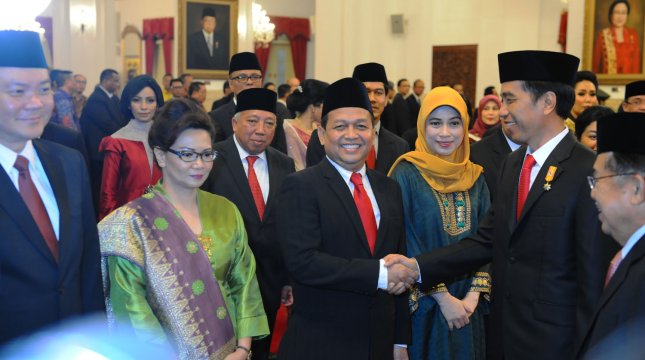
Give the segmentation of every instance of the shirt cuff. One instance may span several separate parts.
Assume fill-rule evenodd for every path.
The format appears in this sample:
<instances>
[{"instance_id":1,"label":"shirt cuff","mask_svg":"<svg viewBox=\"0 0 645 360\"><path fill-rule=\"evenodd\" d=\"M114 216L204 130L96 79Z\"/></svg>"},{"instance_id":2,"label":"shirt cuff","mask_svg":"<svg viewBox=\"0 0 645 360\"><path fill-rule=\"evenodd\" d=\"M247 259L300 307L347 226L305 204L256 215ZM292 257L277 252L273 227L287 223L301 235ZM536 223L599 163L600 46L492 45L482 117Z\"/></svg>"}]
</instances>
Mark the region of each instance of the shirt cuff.
<instances>
[{"instance_id":1,"label":"shirt cuff","mask_svg":"<svg viewBox=\"0 0 645 360\"><path fill-rule=\"evenodd\" d=\"M388 284L388 271L387 267L385 267L384 263L384 259L380 259L379 262L379 273L377 289L380 289L387 290Z\"/></svg>"},{"instance_id":2,"label":"shirt cuff","mask_svg":"<svg viewBox=\"0 0 645 360\"><path fill-rule=\"evenodd\" d=\"M407 344L394 344L395 347L404 348L408 349L406 348L408 347Z\"/></svg>"},{"instance_id":3,"label":"shirt cuff","mask_svg":"<svg viewBox=\"0 0 645 360\"><path fill-rule=\"evenodd\" d=\"M417 283L422 283L422 280L420 268L417 260L415 258L415 263L417 267L417 270L419 275L417 279Z\"/></svg>"}]
</instances>

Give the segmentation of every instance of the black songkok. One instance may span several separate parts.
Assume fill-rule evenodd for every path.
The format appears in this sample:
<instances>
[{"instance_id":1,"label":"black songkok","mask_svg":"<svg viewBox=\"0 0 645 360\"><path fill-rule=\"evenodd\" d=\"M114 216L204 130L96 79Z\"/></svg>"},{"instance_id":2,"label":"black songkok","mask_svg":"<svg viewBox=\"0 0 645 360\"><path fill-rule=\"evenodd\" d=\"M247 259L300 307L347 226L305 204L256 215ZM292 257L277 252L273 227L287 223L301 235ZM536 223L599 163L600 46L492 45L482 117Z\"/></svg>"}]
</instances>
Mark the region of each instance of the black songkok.
<instances>
[{"instance_id":1,"label":"black songkok","mask_svg":"<svg viewBox=\"0 0 645 360\"><path fill-rule=\"evenodd\" d=\"M370 63L360 64L355 67L352 76L355 80L356 79L361 82L382 82L387 89L388 82L384 66L377 63L372 62Z\"/></svg>"},{"instance_id":2,"label":"black songkok","mask_svg":"<svg viewBox=\"0 0 645 360\"><path fill-rule=\"evenodd\" d=\"M343 78L331 84L327 89L323 102L322 117L324 117L331 111L341 108L353 107L366 109L373 115L371 105L365 86L360 82L353 78Z\"/></svg>"},{"instance_id":3,"label":"black songkok","mask_svg":"<svg viewBox=\"0 0 645 360\"><path fill-rule=\"evenodd\" d=\"M277 94L270 90L262 88L251 88L243 91L238 94L237 97L236 113L247 110L261 110L270 112L276 115Z\"/></svg>"},{"instance_id":4,"label":"black songkok","mask_svg":"<svg viewBox=\"0 0 645 360\"><path fill-rule=\"evenodd\" d=\"M33 68L42 68L47 69L48 67L42 47L39 34L35 32L29 31L4 30L0 32L0 67Z\"/></svg>"},{"instance_id":5,"label":"black songkok","mask_svg":"<svg viewBox=\"0 0 645 360\"><path fill-rule=\"evenodd\" d=\"M248 52L242 52L233 55L230 60L229 73L230 74L233 72L243 70L258 70L262 71L257 57L254 53Z\"/></svg>"},{"instance_id":6,"label":"black songkok","mask_svg":"<svg viewBox=\"0 0 645 360\"><path fill-rule=\"evenodd\" d=\"M640 80L642 81L636 81L629 83L626 85L625 94L625 101L630 97L634 96L645 95L645 80Z\"/></svg>"},{"instance_id":7,"label":"black songkok","mask_svg":"<svg viewBox=\"0 0 645 360\"><path fill-rule=\"evenodd\" d=\"M498 54L498 60L500 79L501 83L519 80L520 81L539 81L561 83L569 85L573 85L577 70L580 60L575 56L559 52L539 51L525 50L527 51L515 51Z\"/></svg>"},{"instance_id":8,"label":"black songkok","mask_svg":"<svg viewBox=\"0 0 645 360\"><path fill-rule=\"evenodd\" d=\"M610 115L600 118L597 123L597 153L612 152L639 154L645 154L645 142L638 136L634 134L641 134L645 133L645 113L627 113L623 112Z\"/></svg>"}]
</instances>

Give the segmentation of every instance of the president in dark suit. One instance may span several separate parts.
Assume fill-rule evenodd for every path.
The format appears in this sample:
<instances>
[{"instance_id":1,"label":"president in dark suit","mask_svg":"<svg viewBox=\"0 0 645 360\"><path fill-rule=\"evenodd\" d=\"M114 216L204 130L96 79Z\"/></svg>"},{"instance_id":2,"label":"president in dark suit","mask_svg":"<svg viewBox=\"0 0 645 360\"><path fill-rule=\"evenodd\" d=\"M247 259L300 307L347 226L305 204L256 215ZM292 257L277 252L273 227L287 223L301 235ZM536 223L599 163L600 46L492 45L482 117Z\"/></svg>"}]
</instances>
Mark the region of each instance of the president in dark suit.
<instances>
[{"instance_id":1,"label":"president in dark suit","mask_svg":"<svg viewBox=\"0 0 645 360\"><path fill-rule=\"evenodd\" d=\"M202 29L190 35L187 41L187 64L189 69L225 70L228 68L229 46L229 40L220 32L216 32L217 24L217 17L214 9L210 7L203 8L200 22Z\"/></svg>"},{"instance_id":2,"label":"president in dark suit","mask_svg":"<svg viewBox=\"0 0 645 360\"><path fill-rule=\"evenodd\" d=\"M216 132L215 142L219 142L229 138L233 134L232 119L236 112L236 98L240 92L246 89L255 88L260 88L262 84L262 70L256 55L250 52L244 52L233 55L231 58L229 68L229 83L234 96L232 100L209 113L214 125ZM284 119L291 117L286 107L282 104L277 103L277 94L274 93L276 97L276 102L277 128L271 146L287 155L286 137L284 132L283 123Z\"/></svg>"},{"instance_id":3,"label":"president in dark suit","mask_svg":"<svg viewBox=\"0 0 645 360\"><path fill-rule=\"evenodd\" d=\"M401 294L417 277L416 271L401 267L385 269L382 258L389 253L405 253L405 236L400 188L394 181L377 172L367 169L365 164L374 136L372 109L364 85L352 78L344 78L330 85L323 101L321 136L325 145L326 157L321 163L287 177L282 185L278 207L278 233L288 271L293 280L294 305L291 317L280 347L279 358L283 360L298 359L378 359L407 358L407 350L400 346L410 343L409 311L407 307L407 294L395 295L386 292Z\"/></svg>"},{"instance_id":4,"label":"president in dark suit","mask_svg":"<svg viewBox=\"0 0 645 360\"><path fill-rule=\"evenodd\" d=\"M568 54L540 51L515 51L498 55L503 103L500 112L501 120L514 130L515 142L528 144L508 156L500 168L498 193L488 214L479 225L477 233L455 244L417 257L423 288L427 288L492 261L492 306L487 348L489 359L565 359L573 356L574 343L586 326L602 291L604 273L612 253L613 241L601 235L597 211L585 186L596 156L575 140L564 124L574 100L572 84L580 59Z\"/></svg>"},{"instance_id":5,"label":"president in dark suit","mask_svg":"<svg viewBox=\"0 0 645 360\"><path fill-rule=\"evenodd\" d=\"M484 168L484 173L492 201L495 197L498 191L497 187L499 170L503 161L509 153L519 148L521 146L515 143L506 135L504 131L513 131L506 129L506 124L502 122L503 123L489 130L481 140L474 143L471 146L470 160L474 163L480 165Z\"/></svg>"},{"instance_id":6,"label":"president in dark suit","mask_svg":"<svg viewBox=\"0 0 645 360\"><path fill-rule=\"evenodd\" d=\"M95 206L98 206L98 198L102 176L103 166L103 155L99 150L99 145L103 138L112 134L127 124L130 119L125 119L120 110L120 100L114 93L118 91L120 82L119 75L114 69L104 69L100 75L100 84L95 89L88 99L80 118L81 130L90 160L90 179L92 187L92 192Z\"/></svg>"},{"instance_id":7,"label":"president in dark suit","mask_svg":"<svg viewBox=\"0 0 645 360\"><path fill-rule=\"evenodd\" d=\"M645 130L645 113L619 113L598 120L598 154L594 167L594 172L588 181L591 188L591 196L599 210L603 231L614 238L622 248L613 258L605 278L605 288L597 305L592 319L582 339L575 358L596 359L643 359L643 351L645 316L645 144L638 136L630 136L625 134L642 134Z\"/></svg>"},{"instance_id":8,"label":"president in dark suit","mask_svg":"<svg viewBox=\"0 0 645 360\"><path fill-rule=\"evenodd\" d=\"M3 91L0 95L0 185L4 192L0 199L0 297L0 344L55 324L65 319L101 311L104 303L100 274L100 258L98 238L85 161L79 152L51 142L38 139L51 115L54 105L46 63L37 33L26 31L0 31L0 89L20 89L16 94Z\"/></svg>"},{"instance_id":9,"label":"president in dark suit","mask_svg":"<svg viewBox=\"0 0 645 360\"><path fill-rule=\"evenodd\" d=\"M352 77L362 82L366 88L375 121L374 125L377 136L374 141L374 145L367 157L366 162L369 169L373 169L383 174L387 174L391 167L398 157L409 151L408 144L402 139L383 127L381 121L382 114L388 105L387 96L388 83L385 69L381 64L375 63L358 64L354 69ZM307 148L306 158L308 167L315 165L324 159L325 155L325 150L321 144L317 129L312 134L310 142Z\"/></svg>"},{"instance_id":10,"label":"president in dark suit","mask_svg":"<svg viewBox=\"0 0 645 360\"><path fill-rule=\"evenodd\" d=\"M291 291L286 270L279 247L276 231L276 211L277 195L284 178L296 170L292 159L269 146L276 130L275 99L275 92L260 88L246 89L238 95L236 113L233 119L234 135L214 146L218 154L210 174L202 189L225 197L237 206L244 220L250 246L255 256L257 267L256 273L270 329L273 329L278 309L282 299L288 306ZM253 342L253 359L268 359L271 336ZM284 291L285 297L280 296Z\"/></svg>"}]
</instances>

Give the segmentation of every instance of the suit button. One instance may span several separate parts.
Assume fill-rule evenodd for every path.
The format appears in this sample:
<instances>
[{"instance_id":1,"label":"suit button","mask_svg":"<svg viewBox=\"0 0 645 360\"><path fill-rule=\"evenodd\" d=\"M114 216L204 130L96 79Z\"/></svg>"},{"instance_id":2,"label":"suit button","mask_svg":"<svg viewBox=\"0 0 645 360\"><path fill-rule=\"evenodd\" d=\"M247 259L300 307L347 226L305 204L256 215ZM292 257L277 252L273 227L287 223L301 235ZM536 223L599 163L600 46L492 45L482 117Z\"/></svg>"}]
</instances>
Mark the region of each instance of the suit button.
<instances>
[{"instance_id":1,"label":"suit button","mask_svg":"<svg viewBox=\"0 0 645 360\"><path fill-rule=\"evenodd\" d=\"M508 262L512 264L516 263L516 258L514 256L510 256L508 260L510 261Z\"/></svg>"}]
</instances>

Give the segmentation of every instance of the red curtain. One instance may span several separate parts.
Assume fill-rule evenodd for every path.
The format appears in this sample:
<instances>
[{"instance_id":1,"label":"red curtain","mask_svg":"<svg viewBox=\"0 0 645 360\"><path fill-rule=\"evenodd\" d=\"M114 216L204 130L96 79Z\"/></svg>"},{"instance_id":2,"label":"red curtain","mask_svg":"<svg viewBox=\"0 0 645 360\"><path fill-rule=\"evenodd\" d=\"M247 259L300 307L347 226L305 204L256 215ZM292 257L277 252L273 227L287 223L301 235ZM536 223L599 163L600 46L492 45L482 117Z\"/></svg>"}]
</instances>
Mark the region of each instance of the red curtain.
<instances>
[{"instance_id":1,"label":"red curtain","mask_svg":"<svg viewBox=\"0 0 645 360\"><path fill-rule=\"evenodd\" d=\"M163 42L163 52L165 63L165 73L172 73L172 42L174 38L174 19L171 17L166 18L148 19L143 21L143 38L145 42L146 62L145 72L149 75L153 75L153 69L155 45L156 41L160 38Z\"/></svg>"},{"instance_id":2,"label":"red curtain","mask_svg":"<svg viewBox=\"0 0 645 360\"><path fill-rule=\"evenodd\" d=\"M568 15L568 11L564 10L561 14L559 30L558 38L558 42L561 46L562 52L566 52L567 39L567 29Z\"/></svg>"},{"instance_id":3,"label":"red curtain","mask_svg":"<svg viewBox=\"0 0 645 360\"><path fill-rule=\"evenodd\" d=\"M269 43L267 47L260 46L256 46L255 51L255 53L262 69L263 74L266 74L268 62L271 46Z\"/></svg>"},{"instance_id":4,"label":"red curtain","mask_svg":"<svg viewBox=\"0 0 645 360\"><path fill-rule=\"evenodd\" d=\"M302 80L305 78L307 54L307 43L310 38L310 29L309 20L305 18L294 18L286 17L270 16L271 21L275 26L275 33L276 37L285 34L289 40L291 47L293 64L296 77ZM267 54L267 63L268 61L268 52Z\"/></svg>"}]
</instances>

